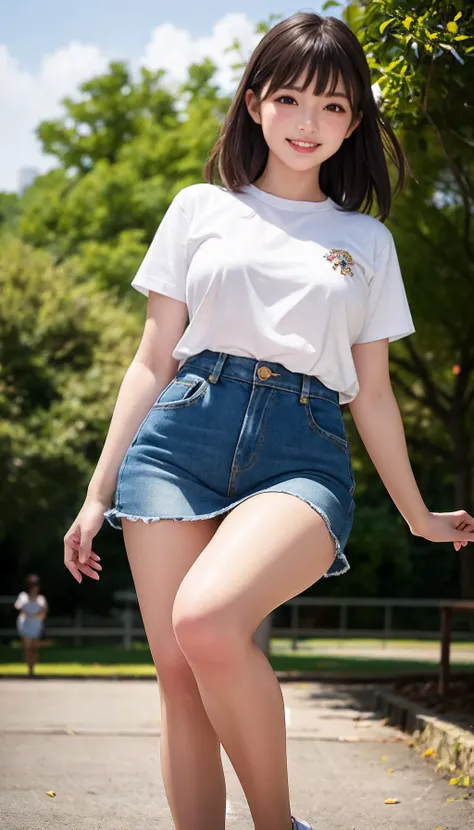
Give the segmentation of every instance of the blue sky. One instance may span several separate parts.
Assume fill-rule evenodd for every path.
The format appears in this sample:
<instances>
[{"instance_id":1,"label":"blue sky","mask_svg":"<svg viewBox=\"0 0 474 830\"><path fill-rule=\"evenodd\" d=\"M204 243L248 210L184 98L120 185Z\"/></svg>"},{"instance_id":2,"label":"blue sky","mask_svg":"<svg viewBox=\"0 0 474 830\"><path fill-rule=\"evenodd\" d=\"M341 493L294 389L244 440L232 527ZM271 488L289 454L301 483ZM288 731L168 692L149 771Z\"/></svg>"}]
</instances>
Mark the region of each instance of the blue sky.
<instances>
[{"instance_id":1,"label":"blue sky","mask_svg":"<svg viewBox=\"0 0 474 830\"><path fill-rule=\"evenodd\" d=\"M267 18L272 13L282 13L285 17L299 10L318 10L321 4L306 6L290 3L277 6L270 0L240 0L230 3L225 0L206 0L199 2L188 0L172 3L153 0L80 0L76 2L65 2L61 0L6 0L0 7L0 42L6 43L14 56L20 60L23 67L32 70L38 68L42 55L74 39L97 44L106 52L127 57L139 54L145 47L152 29L161 23L172 22L177 26L189 29L195 36L208 34L217 20L229 12L242 12L255 21Z\"/></svg>"},{"instance_id":2,"label":"blue sky","mask_svg":"<svg viewBox=\"0 0 474 830\"><path fill-rule=\"evenodd\" d=\"M56 0L15 0L0 4L0 118L2 125L2 152L0 156L0 190L18 190L20 168L33 167L42 172L54 165L54 159L43 156L33 131L41 120L61 117L60 100L66 96L75 96L79 83L105 70L111 59L129 60L133 71L143 64L151 69L165 68L171 82L179 82L185 77L188 64L209 55L219 67L217 82L229 92L232 74L228 66L236 57L224 56L224 48L237 36L248 56L259 40L254 31L256 23L277 12L286 17L298 11L321 11L322 1L307 6L290 3L278 6L268 0L206 0L202 3L186 0L172 4L150 0L84 0L72 3ZM340 9L333 8L325 14L340 14Z\"/></svg>"}]
</instances>

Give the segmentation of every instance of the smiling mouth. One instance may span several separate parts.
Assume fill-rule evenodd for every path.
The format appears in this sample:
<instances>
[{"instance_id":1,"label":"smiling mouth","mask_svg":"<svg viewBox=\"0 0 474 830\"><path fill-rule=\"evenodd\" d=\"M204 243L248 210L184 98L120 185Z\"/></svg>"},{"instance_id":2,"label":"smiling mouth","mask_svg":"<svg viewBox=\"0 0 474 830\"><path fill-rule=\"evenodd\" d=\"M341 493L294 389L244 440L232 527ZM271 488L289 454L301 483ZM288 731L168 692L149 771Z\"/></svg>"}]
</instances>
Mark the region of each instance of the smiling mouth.
<instances>
[{"instance_id":1,"label":"smiling mouth","mask_svg":"<svg viewBox=\"0 0 474 830\"><path fill-rule=\"evenodd\" d=\"M303 149L315 149L321 145L315 142L307 142L299 140L287 139L288 142L294 146L299 147Z\"/></svg>"}]
</instances>

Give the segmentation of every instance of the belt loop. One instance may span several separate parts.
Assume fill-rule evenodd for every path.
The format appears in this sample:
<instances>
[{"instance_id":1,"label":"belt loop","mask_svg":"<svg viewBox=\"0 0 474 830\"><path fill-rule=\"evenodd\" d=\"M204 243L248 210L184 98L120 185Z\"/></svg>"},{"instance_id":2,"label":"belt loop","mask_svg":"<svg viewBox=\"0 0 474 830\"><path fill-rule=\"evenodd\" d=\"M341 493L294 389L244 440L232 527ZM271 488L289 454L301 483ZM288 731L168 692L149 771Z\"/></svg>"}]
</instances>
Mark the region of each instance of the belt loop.
<instances>
[{"instance_id":1,"label":"belt loop","mask_svg":"<svg viewBox=\"0 0 474 830\"><path fill-rule=\"evenodd\" d=\"M311 379L309 375L303 373L302 380L300 398L300 403L304 404L308 403L310 391L310 387Z\"/></svg>"},{"instance_id":2,"label":"belt loop","mask_svg":"<svg viewBox=\"0 0 474 830\"><path fill-rule=\"evenodd\" d=\"M214 368L208 378L209 381L214 384L218 382L224 364L228 354L224 352L220 352L215 364Z\"/></svg>"}]
</instances>

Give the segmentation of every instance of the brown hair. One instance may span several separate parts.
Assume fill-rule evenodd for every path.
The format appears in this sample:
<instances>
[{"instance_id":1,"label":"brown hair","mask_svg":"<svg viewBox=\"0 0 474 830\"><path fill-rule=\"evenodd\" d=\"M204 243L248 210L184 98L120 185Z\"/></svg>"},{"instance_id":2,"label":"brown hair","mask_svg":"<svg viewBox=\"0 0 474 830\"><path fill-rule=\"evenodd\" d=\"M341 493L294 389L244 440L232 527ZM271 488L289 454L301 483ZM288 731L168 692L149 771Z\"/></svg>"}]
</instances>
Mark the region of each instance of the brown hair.
<instances>
[{"instance_id":1,"label":"brown hair","mask_svg":"<svg viewBox=\"0 0 474 830\"><path fill-rule=\"evenodd\" d=\"M40 577L36 574L28 574L25 579L25 587L28 594L32 588L36 587L40 588Z\"/></svg>"},{"instance_id":2,"label":"brown hair","mask_svg":"<svg viewBox=\"0 0 474 830\"><path fill-rule=\"evenodd\" d=\"M382 222L389 216L392 196L386 153L399 171L394 193L401 189L405 181L406 158L393 130L376 103L371 86L370 72L364 52L356 36L345 23L333 17L323 17L315 13L300 12L280 22L267 32L252 53L232 102L226 114L220 133L204 167L204 176L207 182L214 183L217 171L221 181L229 191L239 192L242 186L252 183L263 174L268 158L268 147L261 128L250 116L244 98L246 89L251 88L261 101L282 88L294 85L303 72L308 69L304 90L316 76L315 95L324 94L330 81L329 94L334 91L341 75L350 103L353 123L359 113L364 113L361 122L334 155L321 163L319 183L322 191L344 209L370 212L376 198ZM262 98L262 92L268 81L270 85Z\"/></svg>"}]
</instances>

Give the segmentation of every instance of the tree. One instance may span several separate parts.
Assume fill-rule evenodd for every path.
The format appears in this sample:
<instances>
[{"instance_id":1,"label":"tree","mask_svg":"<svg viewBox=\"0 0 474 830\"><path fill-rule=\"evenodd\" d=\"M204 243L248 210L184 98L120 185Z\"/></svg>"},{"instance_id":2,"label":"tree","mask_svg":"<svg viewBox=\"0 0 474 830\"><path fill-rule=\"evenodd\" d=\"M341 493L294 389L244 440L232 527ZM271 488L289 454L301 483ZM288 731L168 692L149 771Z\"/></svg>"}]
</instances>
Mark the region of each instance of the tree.
<instances>
[{"instance_id":1,"label":"tree","mask_svg":"<svg viewBox=\"0 0 474 830\"><path fill-rule=\"evenodd\" d=\"M216 66L209 60L189 68L187 81L173 94L163 86L164 70L150 72L142 68L137 79L133 79L124 63L111 63L108 72L81 85L79 100L63 99L64 117L40 124L37 133L45 152L56 156L60 165L34 182L23 197L19 231L25 240L39 247L48 247L58 263L73 256L75 267L96 279L99 286L128 292L129 283L174 195L185 186L202 180L202 171L209 149L217 135L220 121L229 104L229 99L221 95L213 82Z\"/></svg>"},{"instance_id":2,"label":"tree","mask_svg":"<svg viewBox=\"0 0 474 830\"><path fill-rule=\"evenodd\" d=\"M97 289L92 281L78 281L70 265L55 266L50 255L3 234L0 247L0 287L2 298L0 309L0 465L3 473L0 483L0 543L4 552L15 553L15 558L4 556L4 569L17 579L33 565L45 576L54 573L50 585L60 584L59 573L63 537L84 499L87 485L100 453L120 383L139 337L139 322L126 306L119 307L111 294ZM74 586L64 568L63 591Z\"/></svg>"},{"instance_id":3,"label":"tree","mask_svg":"<svg viewBox=\"0 0 474 830\"><path fill-rule=\"evenodd\" d=\"M454 472L452 509L472 506L474 457L473 431L474 407L474 316L469 312L474 300L472 220L474 205L474 130L472 90L474 86L474 11L471 3L405 2L398 0L373 0L348 6L343 15L359 37L383 95L382 108L399 132L414 175L395 205L391 222L399 246L407 288L417 318L417 336L406 339L392 355L395 383L407 402L416 404L417 426L430 431L431 446L436 432L436 448ZM462 595L474 598L474 562L469 546L460 550Z\"/></svg>"}]
</instances>

